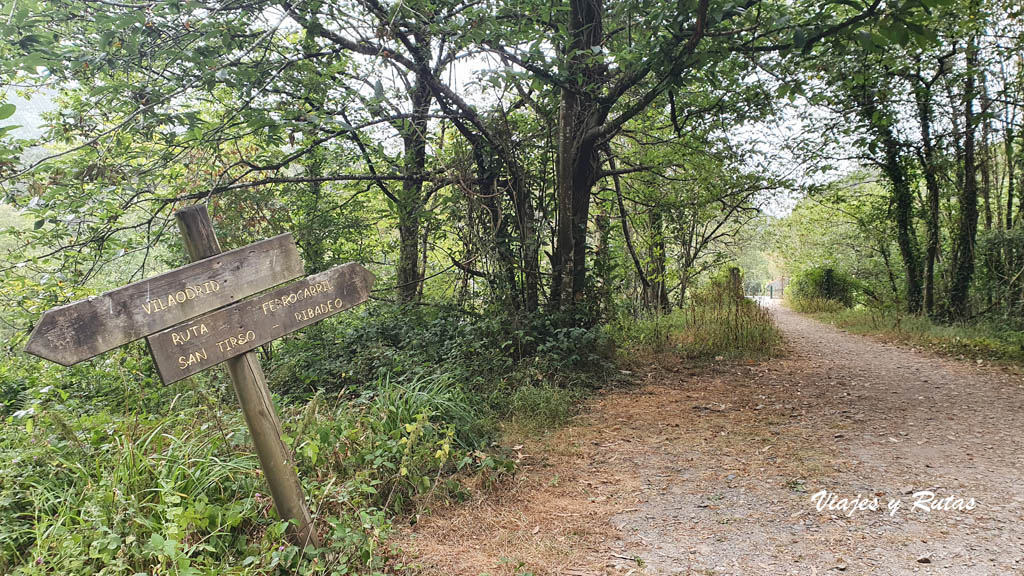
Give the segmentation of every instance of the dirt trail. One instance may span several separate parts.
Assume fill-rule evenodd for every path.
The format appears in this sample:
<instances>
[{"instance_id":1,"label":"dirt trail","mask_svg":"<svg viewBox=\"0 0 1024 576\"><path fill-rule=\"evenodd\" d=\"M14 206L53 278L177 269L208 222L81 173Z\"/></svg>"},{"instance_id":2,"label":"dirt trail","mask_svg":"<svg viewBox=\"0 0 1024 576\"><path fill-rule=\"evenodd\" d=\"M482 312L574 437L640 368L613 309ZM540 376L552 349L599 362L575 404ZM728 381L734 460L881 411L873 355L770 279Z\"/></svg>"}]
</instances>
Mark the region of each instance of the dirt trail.
<instances>
[{"instance_id":1,"label":"dirt trail","mask_svg":"<svg viewBox=\"0 0 1024 576\"><path fill-rule=\"evenodd\" d=\"M760 364L703 369L659 368L641 378L641 387L601 395L578 423L522 447L522 472L513 485L425 516L399 542L426 574L463 575L733 574L738 575L883 574L1024 575L1024 378L1008 370L954 361L843 332L780 308L773 309L789 348L785 358ZM822 489L846 498L879 498L879 511L817 511L811 496ZM925 490L976 501L975 510L915 510L913 493ZM886 508L892 498L902 505L892 516Z\"/></svg>"}]
</instances>

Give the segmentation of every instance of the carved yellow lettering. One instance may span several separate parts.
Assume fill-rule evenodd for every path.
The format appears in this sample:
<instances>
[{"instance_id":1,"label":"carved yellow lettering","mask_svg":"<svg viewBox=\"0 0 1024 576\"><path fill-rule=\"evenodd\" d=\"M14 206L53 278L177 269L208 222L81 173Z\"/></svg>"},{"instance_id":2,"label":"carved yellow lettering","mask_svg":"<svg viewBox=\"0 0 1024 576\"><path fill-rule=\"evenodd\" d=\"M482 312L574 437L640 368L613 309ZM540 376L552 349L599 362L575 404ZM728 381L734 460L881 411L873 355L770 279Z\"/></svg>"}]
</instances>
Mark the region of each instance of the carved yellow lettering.
<instances>
[{"instance_id":1,"label":"carved yellow lettering","mask_svg":"<svg viewBox=\"0 0 1024 576\"><path fill-rule=\"evenodd\" d=\"M273 299L267 301L262 304L262 309L264 314L269 314L267 313L275 311L279 308L278 304L282 301L279 299Z\"/></svg>"},{"instance_id":2,"label":"carved yellow lettering","mask_svg":"<svg viewBox=\"0 0 1024 576\"><path fill-rule=\"evenodd\" d=\"M192 353L187 356L180 356L178 359L179 369L184 369L189 367L202 361L208 360L208 355L204 348Z\"/></svg>"},{"instance_id":3,"label":"carved yellow lettering","mask_svg":"<svg viewBox=\"0 0 1024 576\"><path fill-rule=\"evenodd\" d=\"M153 312L157 312L162 311L165 307L162 301L158 300L151 300L143 304L143 308L147 314L152 314Z\"/></svg>"}]
</instances>

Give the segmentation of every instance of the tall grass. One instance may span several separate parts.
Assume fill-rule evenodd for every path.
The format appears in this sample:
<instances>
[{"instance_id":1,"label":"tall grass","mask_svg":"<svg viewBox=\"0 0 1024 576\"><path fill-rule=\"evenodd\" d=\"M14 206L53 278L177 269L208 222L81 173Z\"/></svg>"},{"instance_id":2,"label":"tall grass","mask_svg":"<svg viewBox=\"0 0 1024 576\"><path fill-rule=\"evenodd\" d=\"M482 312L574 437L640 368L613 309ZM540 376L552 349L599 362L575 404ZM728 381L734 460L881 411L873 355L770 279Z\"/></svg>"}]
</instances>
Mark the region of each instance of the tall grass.
<instances>
[{"instance_id":1,"label":"tall grass","mask_svg":"<svg viewBox=\"0 0 1024 576\"><path fill-rule=\"evenodd\" d=\"M837 300L816 296L794 296L789 293L785 295L785 304L791 309L797 312L809 314L834 313L838 313L848 308L845 304Z\"/></svg>"},{"instance_id":2,"label":"tall grass","mask_svg":"<svg viewBox=\"0 0 1024 576\"><path fill-rule=\"evenodd\" d=\"M668 314L651 315L637 320L620 319L614 330L626 353L630 355L645 354L670 354L697 360L708 360L720 357L731 359L759 359L775 355L780 348L781 336L768 311L752 300L735 295L723 286L713 285L695 295L686 307L674 310Z\"/></svg>"},{"instance_id":3,"label":"tall grass","mask_svg":"<svg viewBox=\"0 0 1024 576\"><path fill-rule=\"evenodd\" d=\"M251 520L266 518L266 499L260 499L261 485L256 457L231 445L230 437L240 435L240 420L202 410L191 410L160 418L142 417L135 420L116 420L106 416L92 416L70 425L52 410L38 416L32 429L6 426L0 439L0 501L0 572L18 574L136 573L157 570L196 574L192 567L215 561L217 565L241 564L246 554L260 554L249 538L255 535Z\"/></svg>"},{"instance_id":4,"label":"tall grass","mask_svg":"<svg viewBox=\"0 0 1024 576\"><path fill-rule=\"evenodd\" d=\"M888 339L926 348L944 355L1019 364L1024 364L1024 332L1007 322L996 319L981 319L968 323L941 323L924 316L909 315L890 309L880 309L862 306L850 309L826 310L812 314L818 319L855 333L878 335Z\"/></svg>"},{"instance_id":5,"label":"tall grass","mask_svg":"<svg viewBox=\"0 0 1024 576\"><path fill-rule=\"evenodd\" d=\"M65 421L59 399L38 405L32 419L11 419L0 431L0 573L23 575L50 574L313 574L374 573L383 569L390 554L386 542L393 516L407 511L419 496L461 497L458 471L495 479L511 471L510 462L485 452L486 423L456 382L434 377L403 381L383 379L356 400L342 394L330 401L319 394L303 405L281 406L285 442L291 447L319 530L327 534L327 548L303 552L283 539L286 525L275 516L240 411L229 405L180 409L170 405L165 416L112 416L106 413Z\"/></svg>"}]
</instances>

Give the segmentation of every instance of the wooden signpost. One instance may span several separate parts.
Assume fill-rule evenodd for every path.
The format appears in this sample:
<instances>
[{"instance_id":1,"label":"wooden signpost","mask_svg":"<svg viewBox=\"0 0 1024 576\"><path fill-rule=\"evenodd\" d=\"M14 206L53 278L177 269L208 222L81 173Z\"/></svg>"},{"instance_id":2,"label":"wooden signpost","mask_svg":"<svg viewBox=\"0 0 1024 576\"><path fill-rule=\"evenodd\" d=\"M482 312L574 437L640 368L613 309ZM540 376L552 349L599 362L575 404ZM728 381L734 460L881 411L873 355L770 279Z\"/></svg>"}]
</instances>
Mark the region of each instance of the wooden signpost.
<instances>
[{"instance_id":1,"label":"wooden signpost","mask_svg":"<svg viewBox=\"0 0 1024 576\"><path fill-rule=\"evenodd\" d=\"M327 317L366 300L373 281L372 275L359 264L345 264L261 295L195 318L188 322L152 335L147 338L158 372L165 383L177 381Z\"/></svg>"},{"instance_id":2,"label":"wooden signpost","mask_svg":"<svg viewBox=\"0 0 1024 576\"><path fill-rule=\"evenodd\" d=\"M65 366L69 366L205 313L303 275L303 265L291 235L284 234L209 258L148 279L125 286L92 298L76 302L45 312L31 334L26 349L29 353Z\"/></svg>"},{"instance_id":3,"label":"wooden signpost","mask_svg":"<svg viewBox=\"0 0 1024 576\"><path fill-rule=\"evenodd\" d=\"M301 276L303 267L290 233L222 254L205 206L195 205L175 213L192 264L91 298L47 311L29 337L27 352L67 366L141 338L147 338L160 378L168 384L225 362L237 395L279 516L294 521L291 533L298 544L320 546L290 452L281 437L281 426L255 348L367 300L375 277L356 263L342 265L252 298L244 299Z\"/></svg>"}]
</instances>

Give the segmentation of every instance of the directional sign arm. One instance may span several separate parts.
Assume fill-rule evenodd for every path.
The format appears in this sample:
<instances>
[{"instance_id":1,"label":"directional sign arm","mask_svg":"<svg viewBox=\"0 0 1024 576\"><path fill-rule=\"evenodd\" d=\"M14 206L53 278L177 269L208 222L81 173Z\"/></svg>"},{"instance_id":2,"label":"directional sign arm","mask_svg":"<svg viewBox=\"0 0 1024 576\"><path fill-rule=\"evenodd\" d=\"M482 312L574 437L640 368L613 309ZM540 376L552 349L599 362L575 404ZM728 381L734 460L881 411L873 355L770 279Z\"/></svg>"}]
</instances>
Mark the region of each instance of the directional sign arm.
<instances>
[{"instance_id":1,"label":"directional sign arm","mask_svg":"<svg viewBox=\"0 0 1024 576\"><path fill-rule=\"evenodd\" d=\"M171 383L211 367L367 300L375 277L359 263L348 263L238 303L198 317L148 337L152 355L162 380L166 383Z\"/></svg>"},{"instance_id":2,"label":"directional sign arm","mask_svg":"<svg viewBox=\"0 0 1024 576\"><path fill-rule=\"evenodd\" d=\"M49 310L43 315L31 334L25 350L31 354L67 366L72 365L117 347L301 276L303 272L303 265L291 234L278 236L208 258L148 279L125 286L94 297Z\"/></svg>"}]
</instances>

